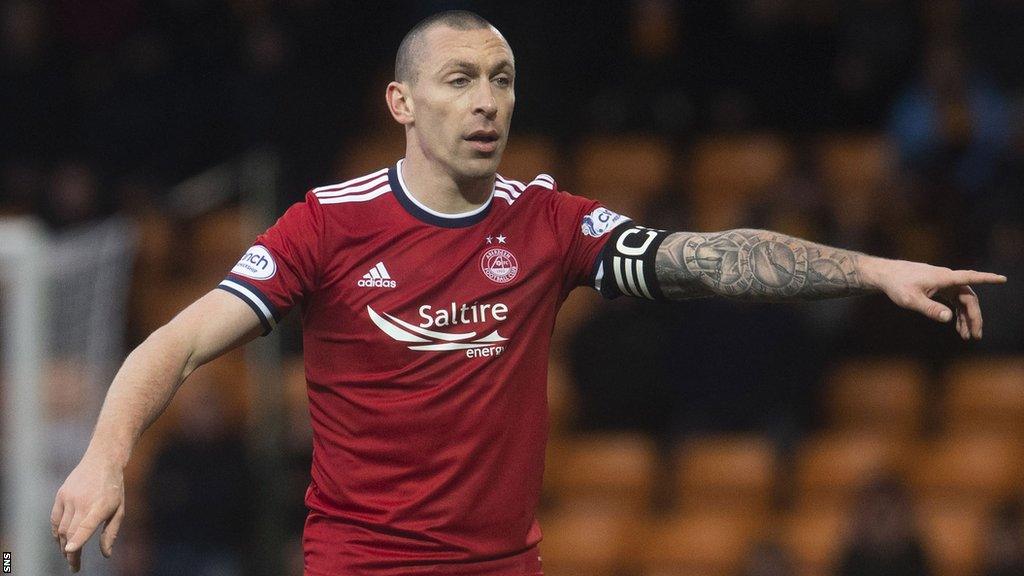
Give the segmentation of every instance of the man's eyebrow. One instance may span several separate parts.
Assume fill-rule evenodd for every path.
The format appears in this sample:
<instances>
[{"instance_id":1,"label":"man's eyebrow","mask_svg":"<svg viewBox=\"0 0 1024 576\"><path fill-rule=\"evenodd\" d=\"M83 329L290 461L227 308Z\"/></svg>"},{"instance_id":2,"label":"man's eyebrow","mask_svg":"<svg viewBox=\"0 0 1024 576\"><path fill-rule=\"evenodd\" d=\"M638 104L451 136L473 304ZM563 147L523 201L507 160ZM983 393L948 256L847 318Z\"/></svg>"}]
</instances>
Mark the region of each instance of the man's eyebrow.
<instances>
[{"instance_id":1,"label":"man's eyebrow","mask_svg":"<svg viewBox=\"0 0 1024 576\"><path fill-rule=\"evenodd\" d=\"M440 72L450 69L454 69L477 70L478 67L473 63L464 60L450 59L445 62L442 65L438 70Z\"/></svg>"},{"instance_id":2,"label":"man's eyebrow","mask_svg":"<svg viewBox=\"0 0 1024 576\"><path fill-rule=\"evenodd\" d=\"M469 61L454 59L448 59L438 70L440 73L450 69L476 71L479 69L478 65ZM514 72L514 66L511 61L507 59L503 59L496 64L491 68L491 73L493 73L506 69L510 72Z\"/></svg>"},{"instance_id":3,"label":"man's eyebrow","mask_svg":"<svg viewBox=\"0 0 1024 576\"><path fill-rule=\"evenodd\" d=\"M514 73L515 69L513 64L510 60L504 59L499 62L494 66L492 68L492 73L507 69L507 71Z\"/></svg>"}]
</instances>

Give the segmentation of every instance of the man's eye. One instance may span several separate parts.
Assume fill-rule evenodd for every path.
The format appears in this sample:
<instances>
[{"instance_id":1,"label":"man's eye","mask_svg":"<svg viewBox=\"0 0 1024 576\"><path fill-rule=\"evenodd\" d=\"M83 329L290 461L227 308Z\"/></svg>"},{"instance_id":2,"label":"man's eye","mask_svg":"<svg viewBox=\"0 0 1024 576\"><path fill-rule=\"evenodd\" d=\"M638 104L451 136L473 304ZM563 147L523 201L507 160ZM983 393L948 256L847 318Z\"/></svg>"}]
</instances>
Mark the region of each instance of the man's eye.
<instances>
[{"instance_id":1,"label":"man's eye","mask_svg":"<svg viewBox=\"0 0 1024 576\"><path fill-rule=\"evenodd\" d=\"M511 86L511 79L507 77L499 77L494 79L494 82L499 86L505 88Z\"/></svg>"},{"instance_id":2,"label":"man's eye","mask_svg":"<svg viewBox=\"0 0 1024 576\"><path fill-rule=\"evenodd\" d=\"M470 82L469 78L463 77L459 77L450 81L449 83L454 86L458 87L462 87L467 86Z\"/></svg>"}]
</instances>

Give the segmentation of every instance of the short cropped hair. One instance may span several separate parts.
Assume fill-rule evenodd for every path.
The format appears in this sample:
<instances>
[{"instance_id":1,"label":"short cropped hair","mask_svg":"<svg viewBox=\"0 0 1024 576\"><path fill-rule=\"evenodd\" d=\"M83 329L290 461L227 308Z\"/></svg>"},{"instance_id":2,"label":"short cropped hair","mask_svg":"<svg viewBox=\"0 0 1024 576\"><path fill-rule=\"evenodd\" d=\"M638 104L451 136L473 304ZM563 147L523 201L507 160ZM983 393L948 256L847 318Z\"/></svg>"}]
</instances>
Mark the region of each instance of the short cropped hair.
<instances>
[{"instance_id":1,"label":"short cropped hair","mask_svg":"<svg viewBox=\"0 0 1024 576\"><path fill-rule=\"evenodd\" d=\"M434 14L420 21L406 34L399 46L395 62L395 80L399 82L415 82L417 78L417 61L422 55L423 35L427 30L436 25L442 25L459 30L475 30L494 26L478 14L469 11L459 10L450 10Z\"/></svg>"}]
</instances>

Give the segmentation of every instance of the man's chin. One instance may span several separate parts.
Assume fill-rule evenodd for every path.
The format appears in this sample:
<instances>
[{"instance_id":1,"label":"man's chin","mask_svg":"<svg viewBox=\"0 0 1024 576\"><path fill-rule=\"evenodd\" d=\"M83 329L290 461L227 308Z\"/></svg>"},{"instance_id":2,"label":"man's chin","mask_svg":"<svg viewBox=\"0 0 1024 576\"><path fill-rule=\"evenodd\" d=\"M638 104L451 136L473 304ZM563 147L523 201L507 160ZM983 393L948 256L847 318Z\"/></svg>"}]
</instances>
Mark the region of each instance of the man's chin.
<instances>
[{"instance_id":1,"label":"man's chin","mask_svg":"<svg viewBox=\"0 0 1024 576\"><path fill-rule=\"evenodd\" d=\"M461 164L460 169L462 176L468 179L472 179L487 178L491 177L496 173L501 160L501 152L496 152L491 154L483 155L468 159Z\"/></svg>"}]
</instances>

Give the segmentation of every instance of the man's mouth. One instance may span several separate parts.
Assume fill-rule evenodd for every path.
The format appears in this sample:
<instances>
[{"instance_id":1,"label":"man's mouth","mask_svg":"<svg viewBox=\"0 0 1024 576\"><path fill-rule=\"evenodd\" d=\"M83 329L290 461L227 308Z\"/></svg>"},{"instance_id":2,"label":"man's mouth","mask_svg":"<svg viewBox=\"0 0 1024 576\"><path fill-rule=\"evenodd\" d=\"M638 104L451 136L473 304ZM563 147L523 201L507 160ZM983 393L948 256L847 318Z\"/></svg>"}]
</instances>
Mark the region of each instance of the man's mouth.
<instances>
[{"instance_id":1,"label":"man's mouth","mask_svg":"<svg viewBox=\"0 0 1024 576\"><path fill-rule=\"evenodd\" d=\"M499 139L498 132L491 130L479 130L472 133L466 137L467 140L485 142L495 141Z\"/></svg>"},{"instance_id":2,"label":"man's mouth","mask_svg":"<svg viewBox=\"0 0 1024 576\"><path fill-rule=\"evenodd\" d=\"M474 149L487 153L494 152L497 148L499 137L496 131L479 130L481 131L476 131L465 137L465 140L469 141Z\"/></svg>"}]
</instances>

